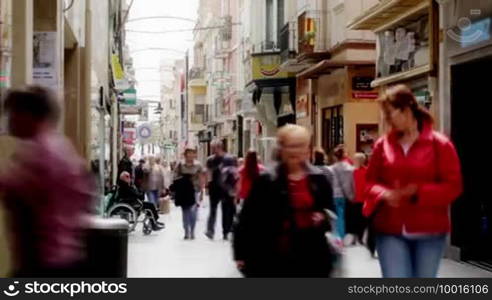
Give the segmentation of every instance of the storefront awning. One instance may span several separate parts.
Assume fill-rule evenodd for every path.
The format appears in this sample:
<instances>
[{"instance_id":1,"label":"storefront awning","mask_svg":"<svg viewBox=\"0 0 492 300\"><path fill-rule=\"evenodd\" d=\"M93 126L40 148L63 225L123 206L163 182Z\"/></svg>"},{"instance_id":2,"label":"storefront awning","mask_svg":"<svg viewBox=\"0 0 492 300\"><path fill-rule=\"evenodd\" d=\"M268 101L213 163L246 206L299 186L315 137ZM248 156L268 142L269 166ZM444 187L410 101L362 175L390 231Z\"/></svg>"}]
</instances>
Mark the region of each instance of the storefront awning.
<instances>
[{"instance_id":1,"label":"storefront awning","mask_svg":"<svg viewBox=\"0 0 492 300\"><path fill-rule=\"evenodd\" d=\"M397 24L402 20L406 19L411 16L416 16L428 14L427 8L430 6L431 0L382 0L376 5L369 9L349 23L347 27L351 30L370 30L376 32L380 31Z\"/></svg>"},{"instance_id":2,"label":"storefront awning","mask_svg":"<svg viewBox=\"0 0 492 300\"><path fill-rule=\"evenodd\" d=\"M302 79L317 78L321 75L331 73L333 70L346 67L347 66L373 66L375 63L372 61L362 61L340 60L325 60L297 75L297 79Z\"/></svg>"}]
</instances>

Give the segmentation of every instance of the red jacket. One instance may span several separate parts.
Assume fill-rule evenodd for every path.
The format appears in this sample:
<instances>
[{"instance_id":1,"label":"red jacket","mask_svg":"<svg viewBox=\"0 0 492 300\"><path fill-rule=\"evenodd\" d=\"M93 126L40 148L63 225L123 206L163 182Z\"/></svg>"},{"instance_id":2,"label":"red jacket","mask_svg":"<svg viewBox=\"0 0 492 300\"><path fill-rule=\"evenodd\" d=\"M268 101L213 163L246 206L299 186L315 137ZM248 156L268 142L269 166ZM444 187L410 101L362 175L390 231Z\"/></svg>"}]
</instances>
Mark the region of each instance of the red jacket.
<instances>
[{"instance_id":1,"label":"red jacket","mask_svg":"<svg viewBox=\"0 0 492 300\"><path fill-rule=\"evenodd\" d=\"M366 183L367 167L363 166L359 168L354 170L354 174L355 192L354 202L359 203L363 203L364 201L366 187Z\"/></svg>"},{"instance_id":2,"label":"red jacket","mask_svg":"<svg viewBox=\"0 0 492 300\"><path fill-rule=\"evenodd\" d=\"M248 196L251 189L253 183L251 178L250 178L246 172L246 168L244 166L239 169L239 183L238 181L239 187L239 198L242 199L246 199ZM258 163L258 167L261 174L265 169L263 165L259 164Z\"/></svg>"},{"instance_id":3,"label":"red jacket","mask_svg":"<svg viewBox=\"0 0 492 300\"><path fill-rule=\"evenodd\" d=\"M367 173L367 183L364 207L364 214L368 216L373 215L373 224L377 232L389 234L402 234L403 230L409 233L446 233L450 231L449 205L462 193L462 181L460 163L455 148L449 139L443 135L432 130L431 124L426 124L420 136L410 149L406 157L394 131L376 142ZM400 207L392 208L382 200L383 193L395 187L398 183L403 187L409 184L417 184L418 190L416 200L406 199Z\"/></svg>"}]
</instances>

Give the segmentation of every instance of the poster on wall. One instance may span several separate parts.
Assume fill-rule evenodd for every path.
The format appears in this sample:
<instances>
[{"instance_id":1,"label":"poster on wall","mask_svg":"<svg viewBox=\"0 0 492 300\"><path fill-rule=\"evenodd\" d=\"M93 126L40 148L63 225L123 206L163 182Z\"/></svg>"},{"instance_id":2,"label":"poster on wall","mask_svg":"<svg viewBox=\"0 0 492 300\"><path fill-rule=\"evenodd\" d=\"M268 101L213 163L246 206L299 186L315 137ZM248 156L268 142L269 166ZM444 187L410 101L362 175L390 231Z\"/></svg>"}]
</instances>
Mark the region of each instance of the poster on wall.
<instances>
[{"instance_id":1,"label":"poster on wall","mask_svg":"<svg viewBox=\"0 0 492 300\"><path fill-rule=\"evenodd\" d=\"M58 81L57 75L56 42L56 32L34 32L33 37L33 83L43 86L49 87L56 86Z\"/></svg>"}]
</instances>

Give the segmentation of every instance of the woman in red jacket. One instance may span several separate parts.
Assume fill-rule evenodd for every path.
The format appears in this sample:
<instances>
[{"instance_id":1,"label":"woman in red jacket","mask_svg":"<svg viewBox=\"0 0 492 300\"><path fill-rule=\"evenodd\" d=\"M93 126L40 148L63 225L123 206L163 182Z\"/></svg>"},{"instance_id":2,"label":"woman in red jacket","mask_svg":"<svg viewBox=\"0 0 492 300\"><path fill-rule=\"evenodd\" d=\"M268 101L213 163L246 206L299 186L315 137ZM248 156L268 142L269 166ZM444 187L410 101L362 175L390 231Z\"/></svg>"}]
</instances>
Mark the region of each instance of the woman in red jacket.
<instances>
[{"instance_id":1,"label":"woman in red jacket","mask_svg":"<svg viewBox=\"0 0 492 300\"><path fill-rule=\"evenodd\" d=\"M260 174L260 173L266 169L258 161L257 151L251 150L247 153L244 165L239 170L239 201L246 199L249 195L250 190L253 183Z\"/></svg>"},{"instance_id":2,"label":"woman in red jacket","mask_svg":"<svg viewBox=\"0 0 492 300\"><path fill-rule=\"evenodd\" d=\"M384 136L375 144L367 174L367 187L363 214L372 218L372 226L376 233L376 246L382 271L384 277L436 277L450 227L449 210L450 204L462 193L462 182L460 164L455 148L449 138L432 130L433 120L428 111L418 105L415 97L409 88L403 85L398 85L387 90L380 100L387 121L392 128L391 132Z\"/></svg>"}]
</instances>

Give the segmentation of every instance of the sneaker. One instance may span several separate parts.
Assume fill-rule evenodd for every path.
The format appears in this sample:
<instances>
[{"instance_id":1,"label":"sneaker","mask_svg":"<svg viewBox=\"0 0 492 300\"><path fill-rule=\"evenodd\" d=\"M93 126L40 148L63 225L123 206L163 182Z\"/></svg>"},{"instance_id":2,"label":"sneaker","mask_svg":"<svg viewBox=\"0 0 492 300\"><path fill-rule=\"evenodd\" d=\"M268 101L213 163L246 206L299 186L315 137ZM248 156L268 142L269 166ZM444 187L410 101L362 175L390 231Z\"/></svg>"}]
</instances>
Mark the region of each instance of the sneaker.
<instances>
[{"instance_id":1,"label":"sneaker","mask_svg":"<svg viewBox=\"0 0 492 300\"><path fill-rule=\"evenodd\" d=\"M223 236L223 240L228 241L229 239L228 234L224 234Z\"/></svg>"},{"instance_id":2,"label":"sneaker","mask_svg":"<svg viewBox=\"0 0 492 300\"><path fill-rule=\"evenodd\" d=\"M192 241L193 240L195 239L195 234L193 233L191 233L189 237Z\"/></svg>"},{"instance_id":3,"label":"sneaker","mask_svg":"<svg viewBox=\"0 0 492 300\"><path fill-rule=\"evenodd\" d=\"M188 240L191 238L187 235L185 235L184 238L184 240Z\"/></svg>"},{"instance_id":4,"label":"sneaker","mask_svg":"<svg viewBox=\"0 0 492 300\"><path fill-rule=\"evenodd\" d=\"M156 220L156 224L159 226L160 226L164 228L165 226L165 224L161 222L157 221Z\"/></svg>"}]
</instances>

